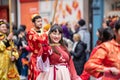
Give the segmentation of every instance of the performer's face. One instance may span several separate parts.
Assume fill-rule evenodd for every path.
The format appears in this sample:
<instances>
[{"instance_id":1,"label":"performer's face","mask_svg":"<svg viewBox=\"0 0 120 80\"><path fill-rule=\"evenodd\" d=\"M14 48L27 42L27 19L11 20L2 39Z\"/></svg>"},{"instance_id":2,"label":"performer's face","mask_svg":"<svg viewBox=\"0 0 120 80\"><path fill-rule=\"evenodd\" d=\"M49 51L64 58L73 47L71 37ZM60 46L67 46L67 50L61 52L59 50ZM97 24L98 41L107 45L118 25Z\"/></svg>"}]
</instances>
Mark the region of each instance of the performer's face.
<instances>
[{"instance_id":1,"label":"performer's face","mask_svg":"<svg viewBox=\"0 0 120 80\"><path fill-rule=\"evenodd\" d=\"M35 22L35 27L38 29L42 28L42 19L40 18L38 19L36 19Z\"/></svg>"},{"instance_id":2,"label":"performer's face","mask_svg":"<svg viewBox=\"0 0 120 80\"><path fill-rule=\"evenodd\" d=\"M50 35L51 41L54 43L59 43L60 39L61 41L62 34L57 30L55 31L53 31Z\"/></svg>"},{"instance_id":3,"label":"performer's face","mask_svg":"<svg viewBox=\"0 0 120 80\"><path fill-rule=\"evenodd\" d=\"M0 27L0 32L5 33L6 34L8 30L6 24L1 24Z\"/></svg>"}]
</instances>

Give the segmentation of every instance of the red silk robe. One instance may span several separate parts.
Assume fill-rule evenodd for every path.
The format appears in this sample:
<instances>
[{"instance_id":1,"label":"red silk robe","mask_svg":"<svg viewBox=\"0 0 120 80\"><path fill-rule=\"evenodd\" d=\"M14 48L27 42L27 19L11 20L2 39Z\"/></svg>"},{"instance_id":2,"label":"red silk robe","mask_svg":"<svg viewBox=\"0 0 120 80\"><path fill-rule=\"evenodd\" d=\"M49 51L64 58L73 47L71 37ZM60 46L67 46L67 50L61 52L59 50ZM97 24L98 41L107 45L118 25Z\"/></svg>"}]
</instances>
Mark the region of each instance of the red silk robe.
<instances>
[{"instance_id":1,"label":"red silk robe","mask_svg":"<svg viewBox=\"0 0 120 80\"><path fill-rule=\"evenodd\" d=\"M85 65L85 70L89 73L95 77L97 77L97 78L102 76L102 80L116 80L120 79L119 77L118 79L119 75L117 77L111 74L108 75L110 76L103 75L104 73L102 72L104 68L109 67L115 67L120 70L120 44L118 44L115 40L111 40L111 41L103 43L99 46L99 49L94 53L96 54L93 54Z\"/></svg>"},{"instance_id":2,"label":"red silk robe","mask_svg":"<svg viewBox=\"0 0 120 80\"><path fill-rule=\"evenodd\" d=\"M48 44L48 37L46 33L41 31L40 33L36 32L33 28L29 31L28 31L27 35L28 43L29 48L31 52L30 62L29 65L28 80L36 80L36 78L40 72L40 71L37 70L36 65L37 56L43 55L41 54L43 53L48 50L45 50L48 48L46 47L42 47Z\"/></svg>"}]
</instances>

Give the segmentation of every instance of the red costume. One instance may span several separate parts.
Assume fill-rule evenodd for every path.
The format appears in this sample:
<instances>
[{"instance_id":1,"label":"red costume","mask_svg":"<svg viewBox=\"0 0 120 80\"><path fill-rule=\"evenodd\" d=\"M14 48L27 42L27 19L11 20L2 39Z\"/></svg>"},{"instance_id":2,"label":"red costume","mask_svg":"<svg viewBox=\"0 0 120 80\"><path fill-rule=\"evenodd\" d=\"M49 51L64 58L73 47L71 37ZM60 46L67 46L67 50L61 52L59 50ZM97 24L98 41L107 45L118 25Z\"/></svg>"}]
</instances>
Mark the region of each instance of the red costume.
<instances>
[{"instance_id":1,"label":"red costume","mask_svg":"<svg viewBox=\"0 0 120 80\"><path fill-rule=\"evenodd\" d=\"M37 70L36 65L37 56L40 55L38 56L42 55L43 52L47 51L47 49L48 49L46 45L48 45L48 37L46 33L44 32L42 32L42 30L38 32L33 29L35 28L33 28L29 31L28 32L27 37L28 41L28 45L31 52L30 62L29 65L28 80L36 80L36 78L40 72L40 71Z\"/></svg>"},{"instance_id":2,"label":"red costume","mask_svg":"<svg viewBox=\"0 0 120 80\"><path fill-rule=\"evenodd\" d=\"M50 68L48 72L41 72L37 79L37 80L41 80L39 79L44 80L80 80L79 77L79 75L78 77L75 69L74 66L72 59L67 52L64 47L60 46L59 47L57 46L55 47L56 51L57 51L61 54L58 54L54 52L50 55L49 56L50 64Z\"/></svg>"},{"instance_id":3,"label":"red costume","mask_svg":"<svg viewBox=\"0 0 120 80\"><path fill-rule=\"evenodd\" d=\"M89 72L88 74L84 69L83 72L80 76L82 80L89 80L90 76ZM100 46L96 46L92 51L90 57L92 57L92 55L96 52L99 47Z\"/></svg>"},{"instance_id":4,"label":"red costume","mask_svg":"<svg viewBox=\"0 0 120 80\"><path fill-rule=\"evenodd\" d=\"M102 77L102 80L118 80L120 79L120 75L114 76L116 75L114 75L108 71L109 72L104 72L104 70L103 72L104 68L108 68L113 67L118 68L116 69L120 70L120 44L118 44L113 38L113 40L103 43L99 46L99 48L91 58L90 56L90 58L86 64L85 65L85 70L89 73L95 77Z\"/></svg>"}]
</instances>

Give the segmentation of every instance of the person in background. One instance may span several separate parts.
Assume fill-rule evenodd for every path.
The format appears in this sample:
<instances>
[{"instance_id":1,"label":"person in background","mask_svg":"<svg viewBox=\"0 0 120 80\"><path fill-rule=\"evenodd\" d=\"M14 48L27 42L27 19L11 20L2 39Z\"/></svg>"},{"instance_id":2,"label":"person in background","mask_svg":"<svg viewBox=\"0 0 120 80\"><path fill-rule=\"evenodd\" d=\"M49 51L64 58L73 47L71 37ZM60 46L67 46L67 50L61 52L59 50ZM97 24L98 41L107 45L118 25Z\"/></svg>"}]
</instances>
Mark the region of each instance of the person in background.
<instances>
[{"instance_id":1,"label":"person in background","mask_svg":"<svg viewBox=\"0 0 120 80\"><path fill-rule=\"evenodd\" d=\"M49 52L49 57L47 56L45 57L48 57L50 62L49 65L50 65L47 71L42 71L37 78L37 80L81 80L78 76L74 67L74 65L71 57L69 53L65 44L64 45L63 36L63 31L61 26L54 24L53 27L52 25L48 34L50 46L51 47L51 51L49 51L50 53ZM38 59L38 63L40 62ZM42 65L41 63L40 65Z\"/></svg>"},{"instance_id":2,"label":"person in background","mask_svg":"<svg viewBox=\"0 0 120 80\"><path fill-rule=\"evenodd\" d=\"M97 78L101 77L102 79L103 80L119 80L120 78L120 57L119 59L120 53L120 20L118 20L115 25L114 30L115 37L111 40L103 43L100 45L99 46L99 47L94 54L93 54L85 65L85 71L86 71L93 76Z\"/></svg>"},{"instance_id":3,"label":"person in background","mask_svg":"<svg viewBox=\"0 0 120 80\"><path fill-rule=\"evenodd\" d=\"M73 33L71 29L71 26L69 22L66 22L66 23L62 25L63 33L65 34L63 34L65 38L70 39L72 42L73 40L72 41Z\"/></svg>"},{"instance_id":4,"label":"person in background","mask_svg":"<svg viewBox=\"0 0 120 80\"><path fill-rule=\"evenodd\" d=\"M82 40L81 42L81 38L80 35L76 33L76 34L73 35L74 44L72 50L71 49L70 53L73 57L73 60L77 74L80 75L82 72L84 68L84 65L86 61L86 55L85 51L87 47L87 43L86 45Z\"/></svg>"},{"instance_id":5,"label":"person in background","mask_svg":"<svg viewBox=\"0 0 120 80\"><path fill-rule=\"evenodd\" d=\"M15 62L18 58L19 56L17 49L16 49L12 40L13 36L13 35L12 31L11 33L8 33L9 31L8 27L6 22L2 21L0 21L0 80L20 80L19 74L16 67Z\"/></svg>"},{"instance_id":6,"label":"person in background","mask_svg":"<svg viewBox=\"0 0 120 80\"><path fill-rule=\"evenodd\" d=\"M16 62L17 68L20 75L21 80L22 79L26 79L25 80L27 79L28 71L28 58L29 60L28 53L29 53L27 49L26 50L27 45L26 34L26 26L24 25L20 25L20 29L19 27L18 32L17 40L16 44L18 48L19 54L20 55L17 61Z\"/></svg>"},{"instance_id":7,"label":"person in background","mask_svg":"<svg viewBox=\"0 0 120 80\"><path fill-rule=\"evenodd\" d=\"M98 38L96 42L96 46L101 44L102 43L103 35L104 28L103 27L99 27L101 28L98 28L96 34Z\"/></svg>"},{"instance_id":8,"label":"person in background","mask_svg":"<svg viewBox=\"0 0 120 80\"><path fill-rule=\"evenodd\" d=\"M97 46L92 50L90 57L93 55L94 55L94 54L97 50L99 47L99 45L105 42L112 40L114 37L114 33L111 28L107 27L109 28L105 28L105 29L100 27L98 30L98 32L97 32L99 44L95 45ZM83 79L81 80L89 80L90 76L91 75L84 70L82 74L79 76ZM97 41L97 43L98 43L98 42Z\"/></svg>"},{"instance_id":9,"label":"person in background","mask_svg":"<svg viewBox=\"0 0 120 80\"><path fill-rule=\"evenodd\" d=\"M29 65L28 76L28 80L36 80L36 79L40 72L41 71L37 70L36 61L37 63L37 56L39 55L43 55L41 54L46 53L47 50L45 49L47 49L46 46L48 43L48 37L46 33L46 31L45 33L42 27L42 17L38 14L34 14L32 17L33 27L29 32L28 30L27 37L29 50L31 51L31 55ZM46 60L45 57L44 60Z\"/></svg>"},{"instance_id":10,"label":"person in background","mask_svg":"<svg viewBox=\"0 0 120 80\"><path fill-rule=\"evenodd\" d=\"M86 60L88 60L90 53L90 33L87 28L86 23L87 22L83 19L80 19L78 22L79 27L79 31L77 32L81 37L81 41L82 41L87 44L86 53Z\"/></svg>"}]
</instances>

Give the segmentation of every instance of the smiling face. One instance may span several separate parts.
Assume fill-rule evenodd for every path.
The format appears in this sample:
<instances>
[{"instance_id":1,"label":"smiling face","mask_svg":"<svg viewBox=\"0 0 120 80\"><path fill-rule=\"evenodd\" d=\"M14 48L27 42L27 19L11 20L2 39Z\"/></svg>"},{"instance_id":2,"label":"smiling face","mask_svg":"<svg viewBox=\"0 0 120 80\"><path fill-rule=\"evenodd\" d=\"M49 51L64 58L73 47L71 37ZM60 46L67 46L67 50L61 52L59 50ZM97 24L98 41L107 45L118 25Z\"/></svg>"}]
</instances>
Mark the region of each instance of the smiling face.
<instances>
[{"instance_id":1,"label":"smiling face","mask_svg":"<svg viewBox=\"0 0 120 80\"><path fill-rule=\"evenodd\" d=\"M56 31L51 32L50 37L50 38L53 44L54 43L59 43L61 39L62 35L58 30L57 28Z\"/></svg>"},{"instance_id":2,"label":"smiling face","mask_svg":"<svg viewBox=\"0 0 120 80\"><path fill-rule=\"evenodd\" d=\"M63 40L62 36L63 38L62 34L63 36L63 32L62 27L56 24L55 24L52 26L51 27L48 34L50 45L51 43L55 43L59 44L59 43L63 45L64 45Z\"/></svg>"},{"instance_id":3,"label":"smiling face","mask_svg":"<svg viewBox=\"0 0 120 80\"><path fill-rule=\"evenodd\" d=\"M0 27L0 32L1 32L5 34L8 32L7 25L5 24L1 24Z\"/></svg>"}]
</instances>

